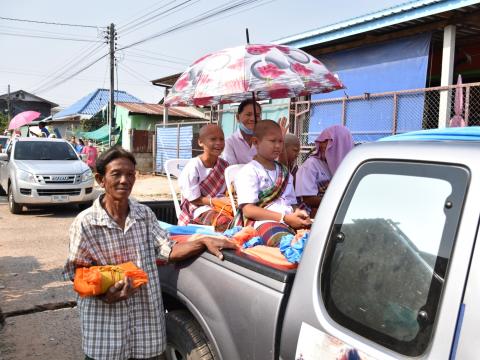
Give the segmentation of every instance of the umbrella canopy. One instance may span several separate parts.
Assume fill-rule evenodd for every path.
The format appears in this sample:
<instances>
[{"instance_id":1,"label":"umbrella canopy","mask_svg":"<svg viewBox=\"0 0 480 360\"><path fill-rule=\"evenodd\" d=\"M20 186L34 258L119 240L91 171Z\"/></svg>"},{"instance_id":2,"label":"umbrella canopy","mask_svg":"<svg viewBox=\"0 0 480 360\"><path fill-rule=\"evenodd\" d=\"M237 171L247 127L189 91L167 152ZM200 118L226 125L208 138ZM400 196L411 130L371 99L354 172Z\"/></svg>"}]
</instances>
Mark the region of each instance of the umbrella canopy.
<instances>
[{"instance_id":1,"label":"umbrella canopy","mask_svg":"<svg viewBox=\"0 0 480 360\"><path fill-rule=\"evenodd\" d=\"M10 122L8 129L10 130L17 129L22 126L26 125L30 123L36 119L41 115L39 112L33 111L25 111L16 115Z\"/></svg>"},{"instance_id":2,"label":"umbrella canopy","mask_svg":"<svg viewBox=\"0 0 480 360\"><path fill-rule=\"evenodd\" d=\"M466 125L465 121L462 116L463 110L463 87L457 87L455 90L455 94L454 111L455 115L451 119L449 125L449 127L465 127ZM462 85L462 78L460 74L458 76L457 85Z\"/></svg>"},{"instance_id":3,"label":"umbrella canopy","mask_svg":"<svg viewBox=\"0 0 480 360\"><path fill-rule=\"evenodd\" d=\"M301 50L287 46L275 45L248 45L230 48L206 55L195 62L183 73L174 85L165 101L166 106L189 106L212 105L236 102L252 98L253 92L257 100L303 96L315 93L328 92L343 88L343 84L318 60Z\"/></svg>"}]
</instances>

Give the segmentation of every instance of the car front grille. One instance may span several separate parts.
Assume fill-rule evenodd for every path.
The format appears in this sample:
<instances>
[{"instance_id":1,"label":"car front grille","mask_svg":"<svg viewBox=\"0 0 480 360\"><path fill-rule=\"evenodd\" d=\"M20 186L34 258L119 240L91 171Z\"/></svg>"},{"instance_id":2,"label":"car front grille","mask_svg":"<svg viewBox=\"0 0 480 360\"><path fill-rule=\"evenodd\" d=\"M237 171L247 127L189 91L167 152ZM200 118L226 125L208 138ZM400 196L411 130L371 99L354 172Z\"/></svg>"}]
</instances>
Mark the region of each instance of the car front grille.
<instances>
[{"instance_id":1,"label":"car front grille","mask_svg":"<svg viewBox=\"0 0 480 360\"><path fill-rule=\"evenodd\" d=\"M76 196L80 195L81 189L37 189L37 192L39 196L43 196L62 195L67 195Z\"/></svg>"},{"instance_id":2,"label":"car front grille","mask_svg":"<svg viewBox=\"0 0 480 360\"><path fill-rule=\"evenodd\" d=\"M80 175L36 175L36 178L39 183L46 184L74 184L79 182L80 180Z\"/></svg>"}]
</instances>

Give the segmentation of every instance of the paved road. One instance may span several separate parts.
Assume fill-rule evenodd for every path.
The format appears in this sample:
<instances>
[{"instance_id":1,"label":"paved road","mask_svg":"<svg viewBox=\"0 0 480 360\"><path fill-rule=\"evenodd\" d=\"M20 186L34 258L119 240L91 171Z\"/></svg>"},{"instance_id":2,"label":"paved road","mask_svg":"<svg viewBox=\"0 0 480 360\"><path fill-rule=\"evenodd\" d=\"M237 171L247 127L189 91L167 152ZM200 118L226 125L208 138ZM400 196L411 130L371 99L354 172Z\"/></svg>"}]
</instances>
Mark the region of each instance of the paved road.
<instances>
[{"instance_id":1,"label":"paved road","mask_svg":"<svg viewBox=\"0 0 480 360\"><path fill-rule=\"evenodd\" d=\"M0 360L21 359L51 359L74 360L83 358L80 346L80 337L78 316L76 308L66 308L58 310L47 310L38 312L38 306L47 304L47 308L60 307L76 299L70 282L64 282L61 273L68 249L68 229L73 219L80 211L74 206L29 210L21 215L11 215L5 197L0 197L0 307L5 314L18 314L7 318L6 325L0 332ZM35 311L26 315L21 313Z\"/></svg>"}]
</instances>

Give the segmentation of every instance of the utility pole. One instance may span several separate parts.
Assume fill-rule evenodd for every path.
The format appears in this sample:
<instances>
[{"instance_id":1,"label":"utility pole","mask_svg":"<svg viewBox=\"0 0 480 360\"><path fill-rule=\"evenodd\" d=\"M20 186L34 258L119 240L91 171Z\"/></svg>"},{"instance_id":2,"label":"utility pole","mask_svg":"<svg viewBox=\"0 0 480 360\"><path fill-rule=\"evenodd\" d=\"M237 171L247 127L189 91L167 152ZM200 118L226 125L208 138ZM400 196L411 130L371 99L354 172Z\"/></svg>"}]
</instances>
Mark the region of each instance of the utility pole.
<instances>
[{"instance_id":1,"label":"utility pole","mask_svg":"<svg viewBox=\"0 0 480 360\"><path fill-rule=\"evenodd\" d=\"M7 104L7 110L8 122L10 123L11 118L10 101L10 85L8 85L8 89Z\"/></svg>"},{"instance_id":2,"label":"utility pole","mask_svg":"<svg viewBox=\"0 0 480 360\"><path fill-rule=\"evenodd\" d=\"M109 114L108 122L109 128L109 147L113 146L112 145L112 130L115 126L114 109L114 73L115 59L116 35L115 26L112 22L108 28L109 32L110 58L110 91Z\"/></svg>"}]
</instances>

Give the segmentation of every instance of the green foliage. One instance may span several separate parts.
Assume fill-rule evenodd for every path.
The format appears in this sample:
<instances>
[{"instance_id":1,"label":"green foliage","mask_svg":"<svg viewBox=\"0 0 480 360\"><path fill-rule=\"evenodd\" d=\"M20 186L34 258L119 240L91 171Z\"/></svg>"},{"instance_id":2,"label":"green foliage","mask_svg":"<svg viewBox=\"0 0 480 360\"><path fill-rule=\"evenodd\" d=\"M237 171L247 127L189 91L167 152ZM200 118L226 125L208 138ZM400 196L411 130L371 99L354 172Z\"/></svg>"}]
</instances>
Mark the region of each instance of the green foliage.
<instances>
[{"instance_id":1,"label":"green foliage","mask_svg":"<svg viewBox=\"0 0 480 360\"><path fill-rule=\"evenodd\" d=\"M8 117L5 115L1 113L0 114L0 134L3 134L4 130L8 128Z\"/></svg>"}]
</instances>

